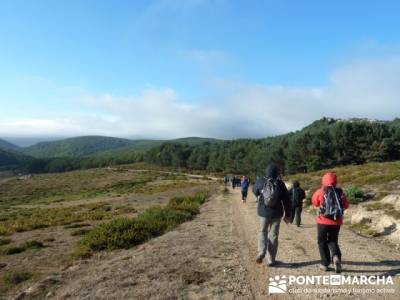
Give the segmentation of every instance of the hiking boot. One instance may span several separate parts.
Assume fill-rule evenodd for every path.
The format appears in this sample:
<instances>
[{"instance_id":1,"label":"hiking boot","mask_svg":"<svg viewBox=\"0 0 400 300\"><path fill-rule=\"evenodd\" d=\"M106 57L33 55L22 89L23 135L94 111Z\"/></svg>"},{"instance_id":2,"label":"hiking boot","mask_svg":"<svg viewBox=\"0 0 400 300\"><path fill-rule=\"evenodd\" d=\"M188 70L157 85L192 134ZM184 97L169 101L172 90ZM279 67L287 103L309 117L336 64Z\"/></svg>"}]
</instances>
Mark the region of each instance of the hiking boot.
<instances>
[{"instance_id":1,"label":"hiking boot","mask_svg":"<svg viewBox=\"0 0 400 300\"><path fill-rule=\"evenodd\" d=\"M258 255L256 259L256 263L260 264L260 262L261 264L264 258L264 255Z\"/></svg>"},{"instance_id":2,"label":"hiking boot","mask_svg":"<svg viewBox=\"0 0 400 300\"><path fill-rule=\"evenodd\" d=\"M328 266L327 266L320 264L319 267L320 270L323 271L328 271Z\"/></svg>"},{"instance_id":3,"label":"hiking boot","mask_svg":"<svg viewBox=\"0 0 400 300\"><path fill-rule=\"evenodd\" d=\"M338 256L336 254L333 258L333 262L335 271L337 273L341 273L342 269L341 266L341 262Z\"/></svg>"},{"instance_id":4,"label":"hiking boot","mask_svg":"<svg viewBox=\"0 0 400 300\"><path fill-rule=\"evenodd\" d=\"M269 267L273 267L277 265L276 261L272 262L268 262L267 265Z\"/></svg>"}]
</instances>

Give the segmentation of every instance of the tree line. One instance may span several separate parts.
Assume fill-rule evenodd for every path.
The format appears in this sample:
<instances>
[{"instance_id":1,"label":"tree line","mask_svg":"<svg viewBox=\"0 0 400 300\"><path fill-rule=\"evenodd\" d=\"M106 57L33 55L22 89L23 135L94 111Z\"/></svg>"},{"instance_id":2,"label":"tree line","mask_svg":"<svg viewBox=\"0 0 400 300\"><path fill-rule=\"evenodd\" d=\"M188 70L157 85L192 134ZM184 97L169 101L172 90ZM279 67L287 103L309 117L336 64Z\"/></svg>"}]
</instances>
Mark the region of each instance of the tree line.
<instances>
[{"instance_id":1,"label":"tree line","mask_svg":"<svg viewBox=\"0 0 400 300\"><path fill-rule=\"evenodd\" d=\"M196 145L173 142L167 142L157 146L145 152L129 151L116 154L94 155L76 158L69 157L31 160L25 167L31 172L58 172L138 162L144 162L179 169L206 170L210 172L218 172L257 175L262 174L266 165L272 161L280 165L284 173L288 174L313 171L341 165L356 164L362 164L368 162L380 162L400 159L400 118L390 122L361 120L337 120L329 118L323 118L299 131L283 135L261 139L242 139L222 141L212 143L206 142Z\"/></svg>"}]
</instances>

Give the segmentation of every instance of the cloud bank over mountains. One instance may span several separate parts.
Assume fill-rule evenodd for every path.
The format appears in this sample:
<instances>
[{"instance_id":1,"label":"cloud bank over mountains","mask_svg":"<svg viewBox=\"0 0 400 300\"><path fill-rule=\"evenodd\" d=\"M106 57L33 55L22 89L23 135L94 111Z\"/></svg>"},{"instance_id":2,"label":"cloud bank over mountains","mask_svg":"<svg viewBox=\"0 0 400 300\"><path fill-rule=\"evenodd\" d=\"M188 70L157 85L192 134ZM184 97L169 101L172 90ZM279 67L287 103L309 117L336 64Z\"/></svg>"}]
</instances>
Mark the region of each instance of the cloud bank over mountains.
<instances>
[{"instance_id":1,"label":"cloud bank over mountains","mask_svg":"<svg viewBox=\"0 0 400 300\"><path fill-rule=\"evenodd\" d=\"M311 122L324 116L339 118L361 117L376 119L392 119L400 116L400 55L371 60L355 61L331 72L329 83L325 86L316 87L288 86L278 86L221 79L209 87L211 96L204 99L186 99L174 88L147 87L136 95L92 94L86 91L77 93L70 99L62 99L70 102L68 108L73 103L73 109L63 111L59 113L46 114L46 108L42 108L42 113L37 112L29 118L9 119L5 115L0 121L0 136L71 136L92 134L136 138L173 138L189 136L203 136L220 138L263 137L300 129ZM203 53L193 52L198 59L203 59Z\"/></svg>"}]
</instances>

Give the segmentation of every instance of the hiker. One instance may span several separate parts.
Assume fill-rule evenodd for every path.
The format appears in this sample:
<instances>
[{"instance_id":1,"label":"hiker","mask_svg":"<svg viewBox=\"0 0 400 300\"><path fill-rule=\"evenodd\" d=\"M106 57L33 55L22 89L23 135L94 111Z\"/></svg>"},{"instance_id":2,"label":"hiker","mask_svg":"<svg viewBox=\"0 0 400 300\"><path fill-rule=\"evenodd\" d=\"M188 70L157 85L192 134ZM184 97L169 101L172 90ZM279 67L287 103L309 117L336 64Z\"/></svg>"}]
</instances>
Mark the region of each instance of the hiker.
<instances>
[{"instance_id":1,"label":"hiker","mask_svg":"<svg viewBox=\"0 0 400 300\"><path fill-rule=\"evenodd\" d=\"M225 188L228 184L229 180L228 176L224 176L223 180Z\"/></svg>"},{"instance_id":2,"label":"hiker","mask_svg":"<svg viewBox=\"0 0 400 300\"><path fill-rule=\"evenodd\" d=\"M337 177L335 173L329 172L322 177L322 187L315 192L312 197L312 203L314 207L319 208L319 212L316 218L317 226L317 233L318 243L321 260L320 269L325 271L329 270L328 266L333 262L336 273L341 273L341 253L338 241L338 237L341 226L343 222L343 218L344 210L349 207L349 202L342 190L336 186L337 184Z\"/></svg>"},{"instance_id":3,"label":"hiker","mask_svg":"<svg viewBox=\"0 0 400 300\"><path fill-rule=\"evenodd\" d=\"M280 223L283 216L285 214L284 220L287 224L290 219L290 202L288 196L288 191L283 181L281 180L279 166L272 164L267 167L265 177L257 180L253 188L253 192L258 199L257 213L259 217L260 224L258 236L258 252L256 260L257 263L261 263L266 255L267 257L267 266L273 266L276 264L276 258L278 247L278 242Z\"/></svg>"},{"instance_id":4,"label":"hiker","mask_svg":"<svg viewBox=\"0 0 400 300\"><path fill-rule=\"evenodd\" d=\"M295 180L293 183L292 187L289 191L289 197L291 204L291 220L290 222L291 224L294 220L297 227L300 227L301 221L301 216L303 204L303 200L305 197L305 192L300 186L300 185L299 181Z\"/></svg>"},{"instance_id":5,"label":"hiker","mask_svg":"<svg viewBox=\"0 0 400 300\"><path fill-rule=\"evenodd\" d=\"M245 176L243 176L241 182L241 190L243 204L244 202L245 204L247 197L249 185L249 179Z\"/></svg>"}]
</instances>

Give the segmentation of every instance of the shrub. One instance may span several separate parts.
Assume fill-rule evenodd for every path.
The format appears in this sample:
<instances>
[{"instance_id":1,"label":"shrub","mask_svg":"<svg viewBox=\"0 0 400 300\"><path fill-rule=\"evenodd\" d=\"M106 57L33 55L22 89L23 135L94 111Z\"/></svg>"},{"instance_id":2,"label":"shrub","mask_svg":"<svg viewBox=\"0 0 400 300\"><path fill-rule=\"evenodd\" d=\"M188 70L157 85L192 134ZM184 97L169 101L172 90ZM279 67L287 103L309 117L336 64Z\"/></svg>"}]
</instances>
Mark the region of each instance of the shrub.
<instances>
[{"instance_id":1,"label":"shrub","mask_svg":"<svg viewBox=\"0 0 400 300\"><path fill-rule=\"evenodd\" d=\"M363 191L357 187L355 186L351 186L345 190L346 195L348 198L350 203L353 204L357 204L363 201L365 197Z\"/></svg>"},{"instance_id":2,"label":"shrub","mask_svg":"<svg viewBox=\"0 0 400 300\"><path fill-rule=\"evenodd\" d=\"M20 283L30 279L32 276L32 274L28 272L10 272L12 273L8 273L3 276L3 281L8 285L16 285Z\"/></svg>"},{"instance_id":3,"label":"shrub","mask_svg":"<svg viewBox=\"0 0 400 300\"><path fill-rule=\"evenodd\" d=\"M126 249L141 244L152 238L171 230L180 224L193 218L199 211L199 206L207 200L208 196L206 193L200 193L190 197L176 197L171 199L168 204L164 207L159 206L147 209L143 213L136 217L132 218L121 218L113 220L111 222L98 225L85 235L78 245L76 256L85 257L89 256L96 251L120 249Z\"/></svg>"},{"instance_id":4,"label":"shrub","mask_svg":"<svg viewBox=\"0 0 400 300\"><path fill-rule=\"evenodd\" d=\"M11 241L11 239L7 238L0 238L0 246L9 244Z\"/></svg>"},{"instance_id":5,"label":"shrub","mask_svg":"<svg viewBox=\"0 0 400 300\"><path fill-rule=\"evenodd\" d=\"M32 241L28 241L21 245L7 248L2 251L5 255L11 255L21 253L27 250L32 249L36 249L43 248L44 246L42 242L34 240L30 240Z\"/></svg>"},{"instance_id":6,"label":"shrub","mask_svg":"<svg viewBox=\"0 0 400 300\"><path fill-rule=\"evenodd\" d=\"M312 205L311 198L311 194L306 195L306 198L304 199L303 206L308 207Z\"/></svg>"},{"instance_id":7,"label":"shrub","mask_svg":"<svg viewBox=\"0 0 400 300\"><path fill-rule=\"evenodd\" d=\"M117 211L112 211L111 206L106 203L96 203L92 204L85 204L68 207L23 209L15 213L3 214L4 220L0 222L0 235L12 234L14 232L20 232L38 229L52 226L67 225L85 221L109 219L120 213Z\"/></svg>"},{"instance_id":8,"label":"shrub","mask_svg":"<svg viewBox=\"0 0 400 300\"><path fill-rule=\"evenodd\" d=\"M85 235L91 230L89 229L79 229L71 232L71 236L80 236Z\"/></svg>"}]
</instances>

